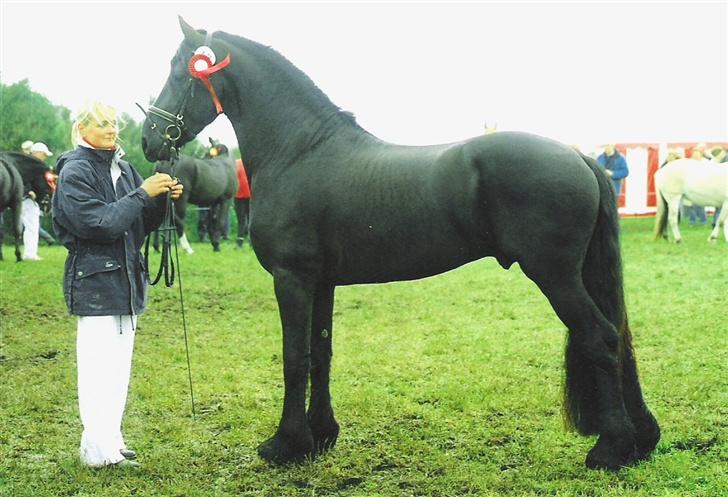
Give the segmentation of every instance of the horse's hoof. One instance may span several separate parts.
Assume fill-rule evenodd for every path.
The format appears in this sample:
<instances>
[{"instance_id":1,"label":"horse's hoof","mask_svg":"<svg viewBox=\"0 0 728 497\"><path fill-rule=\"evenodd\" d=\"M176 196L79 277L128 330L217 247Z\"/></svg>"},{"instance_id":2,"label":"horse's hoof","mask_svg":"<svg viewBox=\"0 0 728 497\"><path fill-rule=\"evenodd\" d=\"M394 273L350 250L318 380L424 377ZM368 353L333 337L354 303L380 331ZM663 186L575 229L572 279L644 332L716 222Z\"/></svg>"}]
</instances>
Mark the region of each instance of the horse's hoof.
<instances>
[{"instance_id":1,"label":"horse's hoof","mask_svg":"<svg viewBox=\"0 0 728 497\"><path fill-rule=\"evenodd\" d=\"M612 471L616 471L623 467L628 466L637 460L633 440L608 438L602 435L595 446L589 452L586 458L585 465L591 469L603 469Z\"/></svg>"},{"instance_id":2,"label":"horse's hoof","mask_svg":"<svg viewBox=\"0 0 728 497\"><path fill-rule=\"evenodd\" d=\"M340 429L339 425L332 416L326 423L319 423L309 420L309 425L311 429L314 442L314 449L316 454L321 454L335 447L338 437Z\"/></svg>"},{"instance_id":3,"label":"horse's hoof","mask_svg":"<svg viewBox=\"0 0 728 497\"><path fill-rule=\"evenodd\" d=\"M313 449L314 445L313 438L309 431L298 439L293 437L283 435L279 432L261 444L257 450L260 457L271 464L279 464L298 463L303 461L306 457L314 455Z\"/></svg>"},{"instance_id":4,"label":"horse's hoof","mask_svg":"<svg viewBox=\"0 0 728 497\"><path fill-rule=\"evenodd\" d=\"M635 423L636 431L636 438L635 442L636 452L636 460L642 460L647 459L655 448L661 437L661 431L658 423L651 413L648 413L644 426L639 426L639 424Z\"/></svg>"},{"instance_id":5,"label":"horse's hoof","mask_svg":"<svg viewBox=\"0 0 728 497\"><path fill-rule=\"evenodd\" d=\"M675 239L674 243L676 244L680 244L682 243L682 239L681 238L679 239Z\"/></svg>"}]
</instances>

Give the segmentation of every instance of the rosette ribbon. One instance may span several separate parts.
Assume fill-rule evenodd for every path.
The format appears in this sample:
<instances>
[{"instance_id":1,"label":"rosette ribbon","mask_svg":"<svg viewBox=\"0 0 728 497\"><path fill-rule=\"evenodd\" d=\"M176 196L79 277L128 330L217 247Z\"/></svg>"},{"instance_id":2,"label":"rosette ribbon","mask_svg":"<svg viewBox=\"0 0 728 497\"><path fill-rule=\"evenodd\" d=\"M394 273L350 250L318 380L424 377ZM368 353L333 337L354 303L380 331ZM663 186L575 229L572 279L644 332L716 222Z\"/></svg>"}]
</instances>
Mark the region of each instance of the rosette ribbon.
<instances>
[{"instance_id":1,"label":"rosette ribbon","mask_svg":"<svg viewBox=\"0 0 728 497\"><path fill-rule=\"evenodd\" d=\"M192 77L200 79L208 90L213 100L216 110L218 114L222 113L223 109L216 92L209 79L211 75L227 67L230 63L230 55L228 54L221 62L217 64L205 53L195 53L189 61L189 71Z\"/></svg>"}]
</instances>

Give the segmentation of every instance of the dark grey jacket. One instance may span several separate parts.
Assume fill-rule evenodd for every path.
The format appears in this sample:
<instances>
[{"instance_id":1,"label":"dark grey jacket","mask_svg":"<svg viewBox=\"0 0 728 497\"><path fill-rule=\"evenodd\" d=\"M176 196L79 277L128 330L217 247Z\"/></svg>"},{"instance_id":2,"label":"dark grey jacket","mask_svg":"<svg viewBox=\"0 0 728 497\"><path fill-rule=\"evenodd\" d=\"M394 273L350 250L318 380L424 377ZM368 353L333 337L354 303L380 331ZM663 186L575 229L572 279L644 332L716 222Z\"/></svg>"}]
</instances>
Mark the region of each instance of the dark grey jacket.
<instances>
[{"instance_id":1,"label":"dark grey jacket","mask_svg":"<svg viewBox=\"0 0 728 497\"><path fill-rule=\"evenodd\" d=\"M110 167L115 152L79 147L60 156L57 165L61 170L52 206L54 228L61 242L69 251L64 270L64 295L70 314L85 316L142 314L146 304L147 272L140 252L145 235L158 227L164 214L164 196L152 200L140 186L144 180L129 163L119 159L121 173L115 194L111 181Z\"/></svg>"}]
</instances>

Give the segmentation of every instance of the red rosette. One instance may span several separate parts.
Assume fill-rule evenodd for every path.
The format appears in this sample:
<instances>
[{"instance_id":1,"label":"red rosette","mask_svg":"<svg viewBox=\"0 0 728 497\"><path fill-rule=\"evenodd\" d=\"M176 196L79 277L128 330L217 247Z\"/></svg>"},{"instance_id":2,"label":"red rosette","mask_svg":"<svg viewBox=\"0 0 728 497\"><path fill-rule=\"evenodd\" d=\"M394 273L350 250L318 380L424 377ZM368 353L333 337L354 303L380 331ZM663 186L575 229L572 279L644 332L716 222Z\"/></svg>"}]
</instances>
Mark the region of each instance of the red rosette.
<instances>
[{"instance_id":1,"label":"red rosette","mask_svg":"<svg viewBox=\"0 0 728 497\"><path fill-rule=\"evenodd\" d=\"M214 65L211 60L206 54L199 53L192 56L190 60L188 65L188 69L191 75L196 78L202 78L206 76L206 72ZM197 70L198 62L204 62L205 67L198 69Z\"/></svg>"}]
</instances>

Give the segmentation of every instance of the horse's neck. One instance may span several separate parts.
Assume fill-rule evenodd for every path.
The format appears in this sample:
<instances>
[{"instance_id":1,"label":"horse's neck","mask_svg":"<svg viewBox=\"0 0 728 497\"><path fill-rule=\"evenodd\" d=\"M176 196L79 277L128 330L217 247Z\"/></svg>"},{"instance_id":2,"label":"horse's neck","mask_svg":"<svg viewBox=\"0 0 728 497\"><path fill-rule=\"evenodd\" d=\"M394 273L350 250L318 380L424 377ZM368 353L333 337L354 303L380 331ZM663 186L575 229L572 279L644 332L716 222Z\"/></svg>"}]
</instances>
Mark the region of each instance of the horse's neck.
<instances>
[{"instance_id":1,"label":"horse's neck","mask_svg":"<svg viewBox=\"0 0 728 497\"><path fill-rule=\"evenodd\" d=\"M233 64L238 73L230 72L226 81L234 86L234 95L228 93L224 109L233 126L244 161L251 174L272 163L286 164L295 162L296 158L312 150L336 133L343 132L364 133L355 123L353 119L340 111L314 84L308 77L280 55L263 47L257 46L247 50L243 47L237 47L240 52L232 54ZM235 60L248 60L246 65L235 65ZM262 61L250 57L251 52L266 60ZM254 96L250 91L249 87L256 87ZM245 74L244 78L235 75Z\"/></svg>"}]
</instances>

